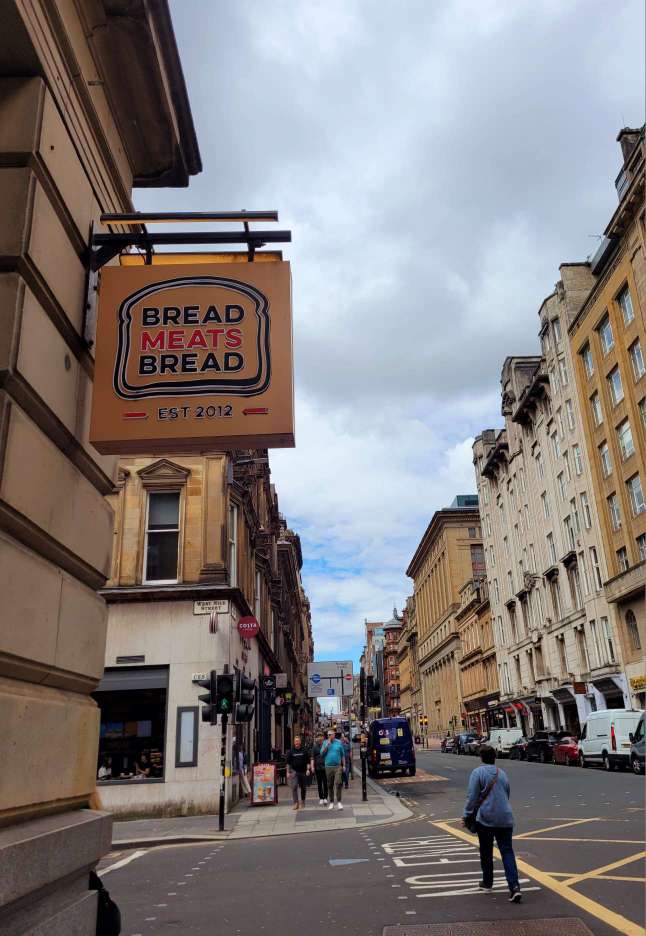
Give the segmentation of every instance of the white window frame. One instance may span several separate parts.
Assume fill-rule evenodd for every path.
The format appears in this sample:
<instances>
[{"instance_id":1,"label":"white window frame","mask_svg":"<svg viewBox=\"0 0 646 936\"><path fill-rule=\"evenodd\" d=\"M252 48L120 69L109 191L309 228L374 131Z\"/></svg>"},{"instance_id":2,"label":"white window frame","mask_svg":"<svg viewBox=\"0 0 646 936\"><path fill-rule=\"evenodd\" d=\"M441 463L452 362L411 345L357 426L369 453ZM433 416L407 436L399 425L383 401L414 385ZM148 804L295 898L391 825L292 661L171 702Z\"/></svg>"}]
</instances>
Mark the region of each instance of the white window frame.
<instances>
[{"instance_id":1,"label":"white window frame","mask_svg":"<svg viewBox=\"0 0 646 936\"><path fill-rule=\"evenodd\" d=\"M646 510L646 502L644 496L640 473L638 472L626 481L626 485L631 505L631 510L633 517L636 517ZM633 481L637 481L639 486L639 500L635 495L635 489L632 485Z\"/></svg>"},{"instance_id":2,"label":"white window frame","mask_svg":"<svg viewBox=\"0 0 646 936\"><path fill-rule=\"evenodd\" d=\"M231 588L238 587L238 505L233 501L229 501L228 521L228 551L229 573L229 584Z\"/></svg>"},{"instance_id":3,"label":"white window frame","mask_svg":"<svg viewBox=\"0 0 646 936\"><path fill-rule=\"evenodd\" d=\"M596 590L600 590L603 586L603 582L597 549L592 545L589 550L594 577L594 582L596 586Z\"/></svg>"},{"instance_id":4,"label":"white window frame","mask_svg":"<svg viewBox=\"0 0 646 936\"><path fill-rule=\"evenodd\" d=\"M629 419L625 418L616 428L616 432L622 460L625 461L635 453L635 446ZM629 441L629 445L626 444L624 436L627 435Z\"/></svg>"},{"instance_id":5,"label":"white window frame","mask_svg":"<svg viewBox=\"0 0 646 936\"><path fill-rule=\"evenodd\" d=\"M621 310L624 323L625 326L629 326L634 319L634 308L632 302L632 298L628 284L626 284L619 293L616 300ZM628 300L627 304L625 301L626 297Z\"/></svg>"},{"instance_id":6,"label":"white window frame","mask_svg":"<svg viewBox=\"0 0 646 936\"><path fill-rule=\"evenodd\" d=\"M612 350L615 344L613 331L611 322L608 314L606 314L598 326L597 330L604 358ZM610 339L608 343L607 339L607 335Z\"/></svg>"},{"instance_id":7,"label":"white window frame","mask_svg":"<svg viewBox=\"0 0 646 936\"><path fill-rule=\"evenodd\" d=\"M637 383L646 372L646 368L639 338L638 337L628 348L635 381Z\"/></svg>"},{"instance_id":8,"label":"white window frame","mask_svg":"<svg viewBox=\"0 0 646 936\"><path fill-rule=\"evenodd\" d=\"M623 382L620 369L617 364L607 375L607 382L609 390L609 395L614 408L624 399Z\"/></svg>"},{"instance_id":9,"label":"white window frame","mask_svg":"<svg viewBox=\"0 0 646 936\"><path fill-rule=\"evenodd\" d=\"M608 478L612 474L613 469L611 453L607 441L604 440L598 448L601 463L602 475L604 478Z\"/></svg>"},{"instance_id":10,"label":"white window frame","mask_svg":"<svg viewBox=\"0 0 646 936\"><path fill-rule=\"evenodd\" d=\"M600 618L607 651L607 658L610 663L616 663L617 659L614 644L614 637L613 637L608 617L602 617Z\"/></svg>"},{"instance_id":11,"label":"white window frame","mask_svg":"<svg viewBox=\"0 0 646 936\"><path fill-rule=\"evenodd\" d=\"M583 465L581 448L579 444L575 444L573 447L574 460L575 466L575 474L578 476L582 475L583 471Z\"/></svg>"},{"instance_id":12,"label":"white window frame","mask_svg":"<svg viewBox=\"0 0 646 936\"><path fill-rule=\"evenodd\" d=\"M607 501L612 531L616 532L621 529L621 515L619 501L617 494L614 492L607 497Z\"/></svg>"},{"instance_id":13,"label":"white window frame","mask_svg":"<svg viewBox=\"0 0 646 936\"><path fill-rule=\"evenodd\" d=\"M597 427L603 424L603 411L601 403L600 395L597 390L590 396L589 400L591 407L593 418L593 422L596 428Z\"/></svg>"},{"instance_id":14,"label":"white window frame","mask_svg":"<svg viewBox=\"0 0 646 936\"><path fill-rule=\"evenodd\" d=\"M146 490L145 532L144 539L143 564L142 575L142 584L177 584L179 580L181 532L182 524L181 525L182 515L182 493L175 488L156 488L153 490ZM177 529L171 528L152 531L152 533L177 532L177 574L175 578L169 579L151 579L147 577L148 540L149 534L149 524L150 498L160 494L175 494L178 498L178 516Z\"/></svg>"},{"instance_id":15,"label":"white window frame","mask_svg":"<svg viewBox=\"0 0 646 936\"><path fill-rule=\"evenodd\" d=\"M592 525L591 509L587 492L583 492L580 494L581 508L582 508L584 525L587 530L591 529Z\"/></svg>"},{"instance_id":16,"label":"white window frame","mask_svg":"<svg viewBox=\"0 0 646 936\"><path fill-rule=\"evenodd\" d=\"M590 379L593 375L595 370L594 365L594 360L591 348L589 342L581 349L581 357L583 361L584 369L587 378Z\"/></svg>"}]
</instances>

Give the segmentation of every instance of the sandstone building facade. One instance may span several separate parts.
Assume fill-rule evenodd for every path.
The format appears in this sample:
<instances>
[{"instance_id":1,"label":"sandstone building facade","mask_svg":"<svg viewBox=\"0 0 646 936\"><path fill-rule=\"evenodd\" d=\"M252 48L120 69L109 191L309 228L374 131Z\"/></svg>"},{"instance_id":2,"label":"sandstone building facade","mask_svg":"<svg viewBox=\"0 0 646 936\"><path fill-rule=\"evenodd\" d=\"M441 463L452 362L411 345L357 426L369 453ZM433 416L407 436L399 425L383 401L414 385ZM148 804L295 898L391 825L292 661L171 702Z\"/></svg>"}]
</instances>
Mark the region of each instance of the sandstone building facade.
<instances>
[{"instance_id":1,"label":"sandstone building facade","mask_svg":"<svg viewBox=\"0 0 646 936\"><path fill-rule=\"evenodd\" d=\"M0 797L0 931L29 933L47 919L48 932L96 932L96 892L88 891L88 871L110 846L111 822L106 813L86 809L95 785L100 710L90 696L103 670L107 610L97 593L110 573L113 516L106 498L114 488L116 459L99 457L87 442L93 371L92 302L86 299L90 234L103 212L132 211L132 186L182 186L202 167L167 4L130 3L126 17L118 4L1 0L0 189L4 211L0 235L0 292L4 317L0 347L0 590L4 600L0 637L0 756L5 767Z\"/></svg>"},{"instance_id":2,"label":"sandstone building facade","mask_svg":"<svg viewBox=\"0 0 646 936\"><path fill-rule=\"evenodd\" d=\"M582 407L587 458L591 466L592 487L599 512L601 543L605 556L604 594L611 607L617 639L627 678L630 701L636 707L646 707L646 297L646 243L644 221L645 146L643 130L624 129L619 135L623 162L616 184L620 202L606 229L604 239L590 265L591 284L587 298L569 326L570 344L575 365L574 372Z\"/></svg>"}]
</instances>

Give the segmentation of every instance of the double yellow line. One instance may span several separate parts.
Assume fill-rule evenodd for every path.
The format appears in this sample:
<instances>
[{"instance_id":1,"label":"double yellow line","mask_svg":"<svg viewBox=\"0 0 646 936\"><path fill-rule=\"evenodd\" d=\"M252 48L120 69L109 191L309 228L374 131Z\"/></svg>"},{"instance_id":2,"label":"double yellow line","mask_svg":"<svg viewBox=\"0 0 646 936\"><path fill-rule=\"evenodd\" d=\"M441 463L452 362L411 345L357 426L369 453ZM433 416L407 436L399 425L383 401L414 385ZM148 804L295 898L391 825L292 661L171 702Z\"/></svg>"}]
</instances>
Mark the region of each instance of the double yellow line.
<instances>
[{"instance_id":1,"label":"double yellow line","mask_svg":"<svg viewBox=\"0 0 646 936\"><path fill-rule=\"evenodd\" d=\"M643 927L597 902L575 891L571 885L588 878L592 878L610 870L637 860L646 856L646 851L642 851L632 856L583 874L571 876L564 881L560 881L550 874L535 867L520 859L516 859L518 869L539 883L591 915L613 927L626 936L644 936L645 932ZM467 842L477 845L478 839L460 828L456 828L446 822L432 821L433 825L441 830ZM590 820L575 820L550 828L555 829L568 825L579 824ZM517 838L531 838L533 833L525 833ZM499 851L495 849L496 857L500 858ZM536 832L545 832L549 829L543 829Z\"/></svg>"}]
</instances>

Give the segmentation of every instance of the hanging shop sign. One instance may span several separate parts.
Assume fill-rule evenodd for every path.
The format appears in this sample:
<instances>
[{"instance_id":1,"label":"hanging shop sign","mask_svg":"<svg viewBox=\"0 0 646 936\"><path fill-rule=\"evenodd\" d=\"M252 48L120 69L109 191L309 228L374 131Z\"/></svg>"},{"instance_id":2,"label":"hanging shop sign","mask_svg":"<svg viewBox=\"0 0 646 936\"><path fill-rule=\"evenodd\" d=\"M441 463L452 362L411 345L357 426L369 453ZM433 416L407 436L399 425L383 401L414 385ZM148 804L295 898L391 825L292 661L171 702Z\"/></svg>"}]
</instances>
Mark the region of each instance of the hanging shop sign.
<instances>
[{"instance_id":1,"label":"hanging shop sign","mask_svg":"<svg viewBox=\"0 0 646 936\"><path fill-rule=\"evenodd\" d=\"M159 454L171 451L196 451L247 448L289 447L294 445L291 281L289 263L277 260L268 263L118 266L102 268L100 277L92 415L90 442L103 454Z\"/></svg>"},{"instance_id":2,"label":"hanging shop sign","mask_svg":"<svg viewBox=\"0 0 646 936\"><path fill-rule=\"evenodd\" d=\"M242 638L249 638L256 637L259 631L259 624L257 620L254 616L241 616L238 621L238 632Z\"/></svg>"}]
</instances>

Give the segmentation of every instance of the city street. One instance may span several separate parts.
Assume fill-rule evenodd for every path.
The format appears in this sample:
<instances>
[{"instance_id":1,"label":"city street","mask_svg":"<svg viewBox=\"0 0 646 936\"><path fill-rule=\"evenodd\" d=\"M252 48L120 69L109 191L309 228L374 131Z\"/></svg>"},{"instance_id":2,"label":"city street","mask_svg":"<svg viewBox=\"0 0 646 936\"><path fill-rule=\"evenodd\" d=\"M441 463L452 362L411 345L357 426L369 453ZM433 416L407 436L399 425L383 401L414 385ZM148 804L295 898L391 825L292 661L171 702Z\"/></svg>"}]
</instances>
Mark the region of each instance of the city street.
<instances>
[{"instance_id":1,"label":"city street","mask_svg":"<svg viewBox=\"0 0 646 936\"><path fill-rule=\"evenodd\" d=\"M459 821L468 774L479 762L474 758L419 751L417 777L380 780L383 788L401 796L415 816L387 825L362 829L125 851L108 855L101 865L105 883L122 909L125 936L163 932L238 934L242 936L265 932L328 934L333 931L372 936L393 925L497 921L490 933L505 933L504 921L547 921L531 932L556 934L585 933L577 919L599 936L619 932L633 936L644 932L644 780L631 774L505 761L500 763L509 774L516 821L516 850L524 896L521 905L509 905L500 862L496 862L495 893L478 893L479 867L477 850Z\"/></svg>"}]
</instances>

